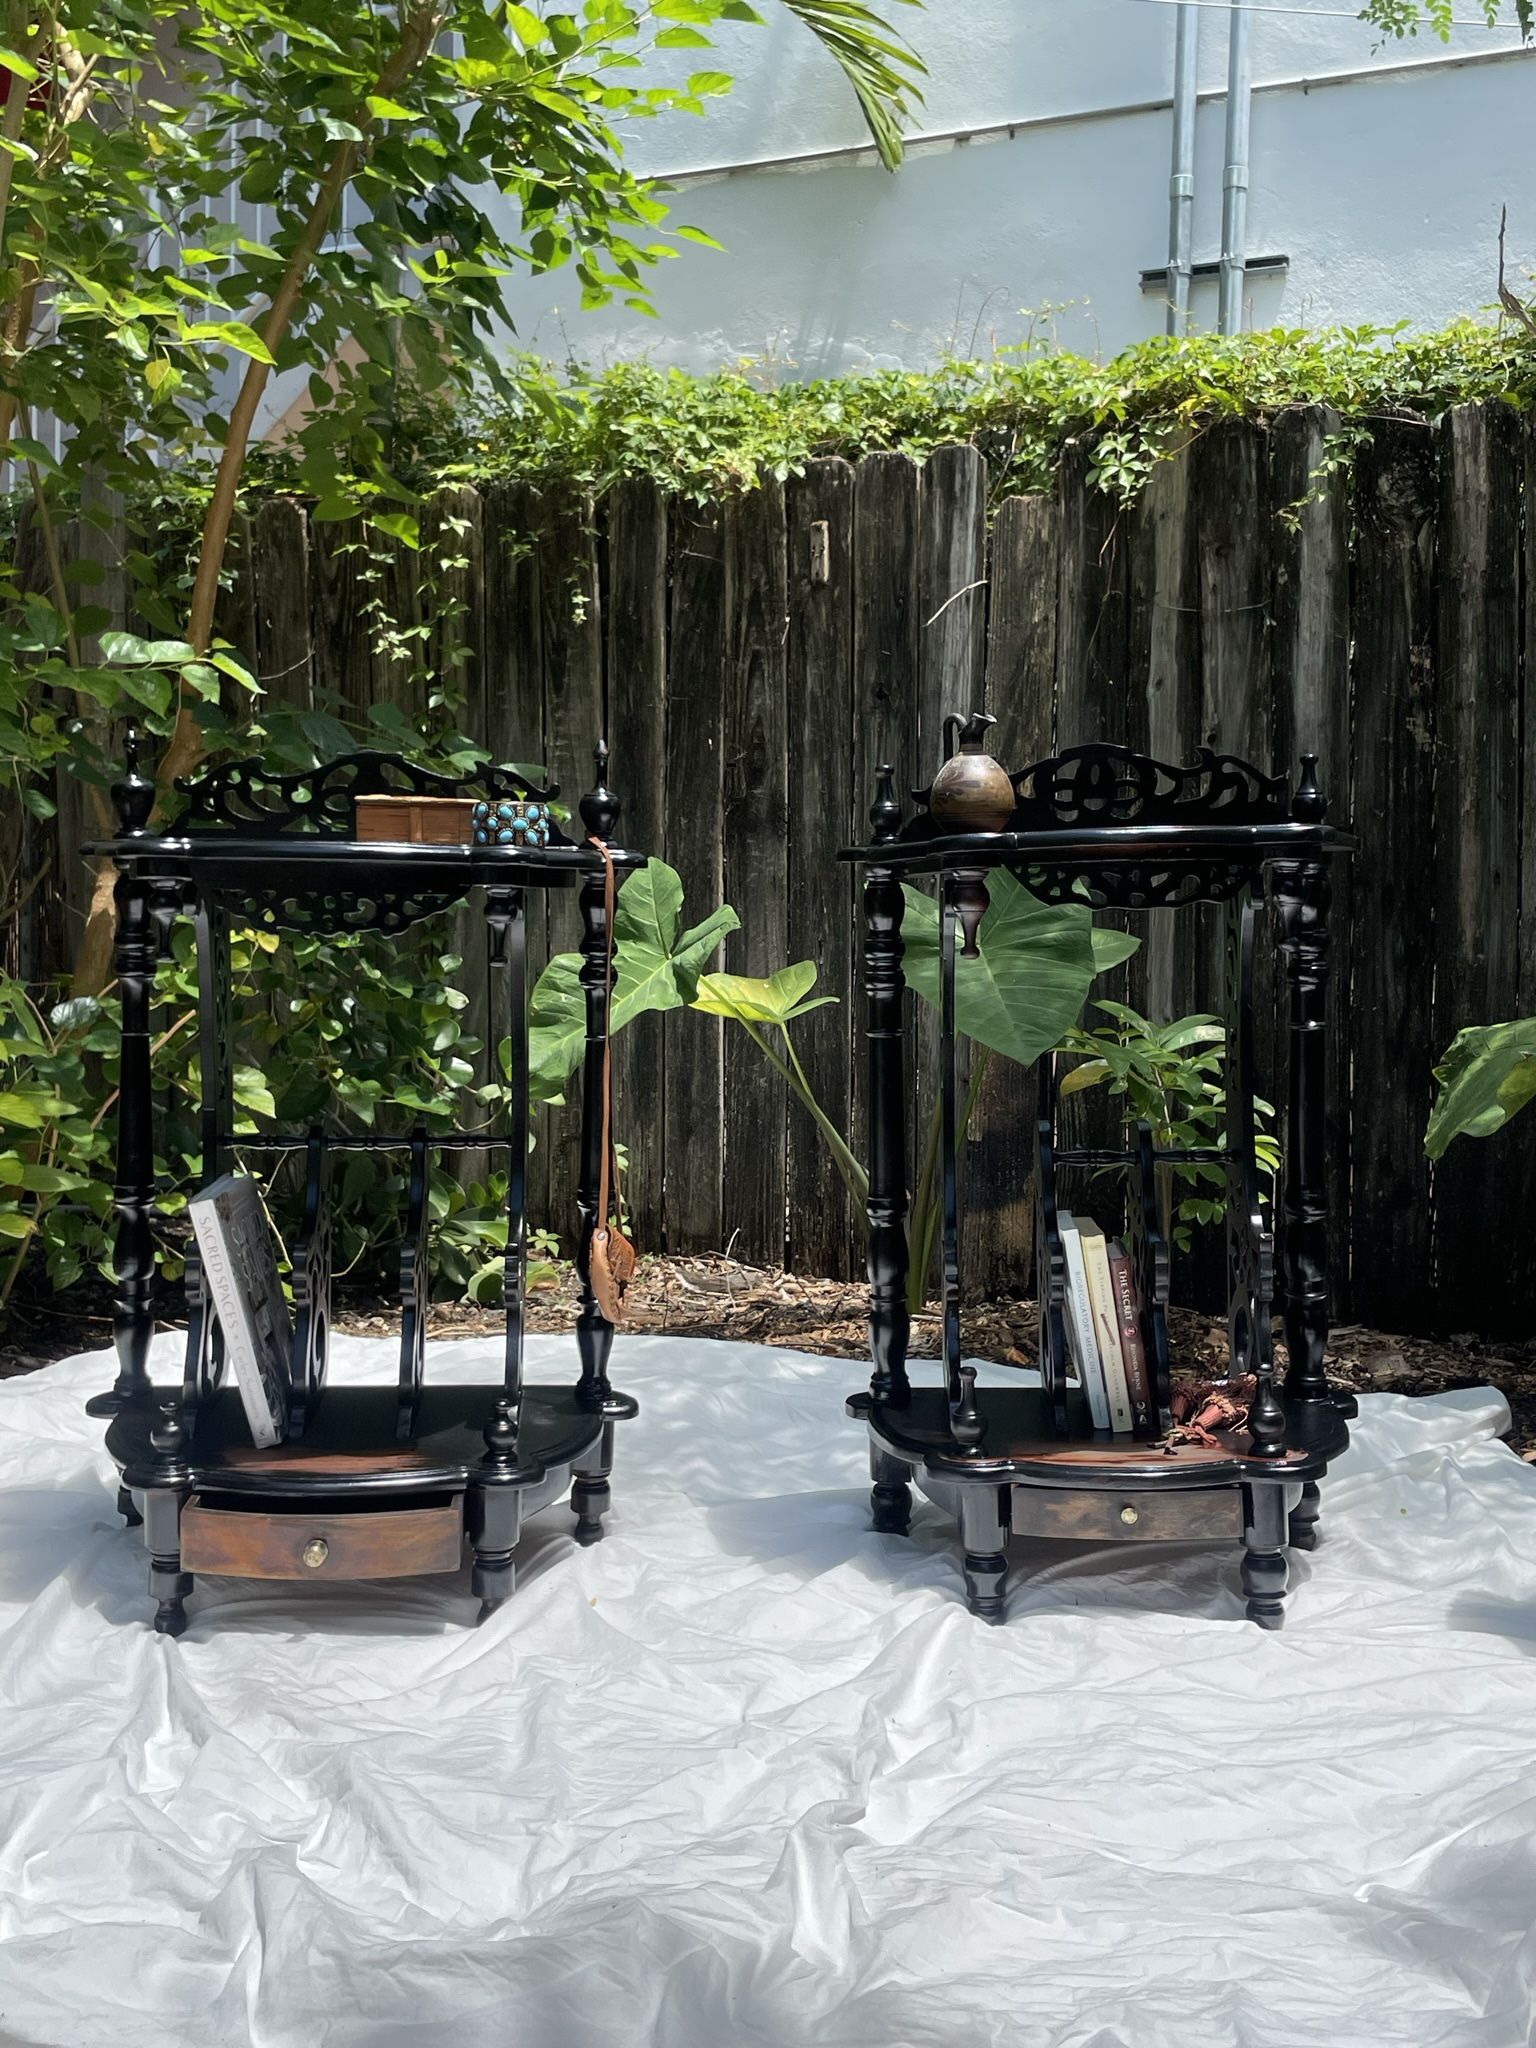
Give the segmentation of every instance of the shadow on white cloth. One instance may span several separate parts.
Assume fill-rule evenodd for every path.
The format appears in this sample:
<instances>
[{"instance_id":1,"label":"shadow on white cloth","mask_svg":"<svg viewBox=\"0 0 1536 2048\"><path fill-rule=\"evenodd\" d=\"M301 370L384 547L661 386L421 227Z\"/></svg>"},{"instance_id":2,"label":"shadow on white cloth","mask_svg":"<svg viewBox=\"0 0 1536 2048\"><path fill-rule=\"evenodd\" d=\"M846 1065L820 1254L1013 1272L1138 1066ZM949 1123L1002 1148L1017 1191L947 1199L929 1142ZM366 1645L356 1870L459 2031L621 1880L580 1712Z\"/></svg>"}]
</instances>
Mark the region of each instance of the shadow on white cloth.
<instances>
[{"instance_id":1,"label":"shadow on white cloth","mask_svg":"<svg viewBox=\"0 0 1536 2048\"><path fill-rule=\"evenodd\" d=\"M179 1644L152 1636L142 1539L114 1514L115 1477L81 1402L111 1378L107 1358L76 1359L0 1389L0 2039L86 2048L766 2048L1514 2048L1529 2041L1536 1966L1536 1475L1494 1439L1507 1414L1496 1393L1364 1400L1355 1444L1324 1489L1324 1547L1294 1564L1286 1630L1269 1636L1241 1620L1236 1550L1014 1545L1009 1623L993 1629L965 1613L952 1525L921 1505L908 1540L869 1532L864 1432L841 1414L857 1365L744 1346L637 1337L619 1342L613 1376L642 1406L619 1434L608 1540L578 1551L563 1504L529 1525L514 1599L478 1632L466 1577L339 1588L199 1581ZM496 1345L431 1346L430 1375L495 1381ZM336 1378L390 1377L391 1343L338 1341ZM568 1339L531 1340L533 1377L574 1375ZM178 1346L158 1338L157 1370L171 1378Z\"/></svg>"}]
</instances>

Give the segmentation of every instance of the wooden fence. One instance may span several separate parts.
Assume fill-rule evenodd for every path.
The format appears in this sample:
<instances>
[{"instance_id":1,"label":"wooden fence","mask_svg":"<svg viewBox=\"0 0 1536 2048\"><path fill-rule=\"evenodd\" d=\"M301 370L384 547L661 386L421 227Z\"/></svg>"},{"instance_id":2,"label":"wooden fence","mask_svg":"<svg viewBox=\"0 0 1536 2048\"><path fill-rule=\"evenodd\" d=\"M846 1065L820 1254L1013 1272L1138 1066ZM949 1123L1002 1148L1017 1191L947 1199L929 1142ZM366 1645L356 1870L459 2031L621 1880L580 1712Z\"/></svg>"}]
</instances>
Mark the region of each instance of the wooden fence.
<instances>
[{"instance_id":1,"label":"wooden fence","mask_svg":"<svg viewBox=\"0 0 1536 2048\"><path fill-rule=\"evenodd\" d=\"M402 701L407 663L369 627L371 606L463 648L471 727L499 759L544 760L569 795L589 785L591 736L607 726L625 840L662 854L684 875L691 914L728 899L742 918L725 964L750 974L809 957L836 1003L801 1026L801 1056L829 1113L858 1132L862 1107L854 886L834 852L862 831L876 761L894 759L904 785L927 779L947 710L984 705L997 717L996 750L1012 766L1087 738L1124 740L1176 761L1202 743L1285 768L1315 750L1336 820L1353 818L1362 850L1335 903L1333 1186L1338 1305L1347 1316L1391 1328L1520 1329L1536 1293L1536 1118L1486 1144L1462 1143L1432 1176L1420 1148L1435 1057L1461 1024L1507 1017L1536 1001L1536 835L1525 834L1525 678L1536 655L1536 515L1536 430L1502 406L1461 406L1435 425L1384 419L1349 467L1326 461L1330 419L1317 409L1214 427L1157 472L1129 511L1088 487L1086 453L1069 449L1055 493L992 502L987 463L973 447L942 448L921 466L895 453L828 461L715 506L671 503L644 481L620 485L601 506L544 504L521 485L446 492L429 510L453 604L424 622L408 554L367 567L348 528L310 525L296 503L264 503L247 526L226 625L275 695L294 702ZM647 1248L714 1249L823 1274L858 1270L862 1234L814 1131L742 1033L687 1012L627 1032L619 1071L637 1236ZM1032 1266L1026 1179L1030 1078L993 1069L967 1156L970 1287L1026 1291ZM1218 981L1212 924L1204 913L1159 926L1113 986L1162 1015L1212 1006ZM557 1216L575 1175L569 1136L552 1131L535 1164L534 1210ZM556 899L547 918L552 949L575 943L575 904Z\"/></svg>"}]
</instances>

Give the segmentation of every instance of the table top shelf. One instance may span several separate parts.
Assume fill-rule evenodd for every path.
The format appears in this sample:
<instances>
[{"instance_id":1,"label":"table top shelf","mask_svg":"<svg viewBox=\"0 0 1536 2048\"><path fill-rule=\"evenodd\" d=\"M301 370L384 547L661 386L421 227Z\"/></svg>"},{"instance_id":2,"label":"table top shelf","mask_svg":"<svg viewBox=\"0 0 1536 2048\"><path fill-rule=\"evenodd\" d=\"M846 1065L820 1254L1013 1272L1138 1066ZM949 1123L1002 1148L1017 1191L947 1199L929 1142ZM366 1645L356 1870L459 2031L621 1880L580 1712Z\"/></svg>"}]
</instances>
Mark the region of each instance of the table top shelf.
<instances>
[{"instance_id":1,"label":"table top shelf","mask_svg":"<svg viewBox=\"0 0 1536 2048\"><path fill-rule=\"evenodd\" d=\"M1288 1402L1285 1459L1251 1457L1247 1430L1216 1432L1217 1445L1170 1444L1094 1430L1083 1390L1073 1384L1067 1391L1070 1434L1064 1438L1054 1431L1047 1395L1039 1388L977 1388L975 1401L985 1429L980 1444L968 1451L955 1444L945 1389L913 1387L907 1404L880 1403L864 1391L849 1398L848 1413L867 1420L874 1434L896 1454L919 1459L932 1476L961 1481L1005 1482L1079 1488L1195 1488L1236 1485L1254 1479L1304 1482L1318 1477L1347 1444L1347 1420L1354 1407L1348 1397Z\"/></svg>"},{"instance_id":2,"label":"table top shelf","mask_svg":"<svg viewBox=\"0 0 1536 2048\"><path fill-rule=\"evenodd\" d=\"M414 1433L407 1443L396 1440L399 1392L393 1385L327 1387L300 1440L265 1448L255 1447L237 1390L221 1387L198 1407L186 1456L193 1486L211 1492L272 1497L296 1497L462 1490L486 1459L485 1429L501 1389L488 1384L426 1384L419 1394ZM607 1418L602 1410L581 1406L574 1388L528 1387L524 1392L517 1450L519 1468L533 1484L545 1470L567 1466L599 1439ZM112 1418L106 1444L131 1489L152 1483L154 1456L149 1434L161 1417L157 1405L134 1405Z\"/></svg>"}]
</instances>

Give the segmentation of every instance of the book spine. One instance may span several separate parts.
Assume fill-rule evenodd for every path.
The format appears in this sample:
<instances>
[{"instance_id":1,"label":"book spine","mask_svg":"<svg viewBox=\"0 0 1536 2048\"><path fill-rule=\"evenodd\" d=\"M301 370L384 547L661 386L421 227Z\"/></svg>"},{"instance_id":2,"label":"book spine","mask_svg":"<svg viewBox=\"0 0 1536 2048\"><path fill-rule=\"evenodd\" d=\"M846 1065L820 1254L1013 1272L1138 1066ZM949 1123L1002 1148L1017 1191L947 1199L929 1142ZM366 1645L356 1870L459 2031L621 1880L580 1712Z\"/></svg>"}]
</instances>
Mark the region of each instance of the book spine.
<instances>
[{"instance_id":1,"label":"book spine","mask_svg":"<svg viewBox=\"0 0 1536 2048\"><path fill-rule=\"evenodd\" d=\"M1096 1339L1083 1262L1082 1246L1075 1223L1068 1215L1060 1215L1059 1222L1067 1274L1067 1330L1071 1352L1088 1399L1094 1428L1110 1430L1111 1424L1107 1389Z\"/></svg>"},{"instance_id":2,"label":"book spine","mask_svg":"<svg viewBox=\"0 0 1536 2048\"><path fill-rule=\"evenodd\" d=\"M278 1444L282 1432L270 1406L236 1273L224 1237L223 1223L216 1201L193 1198L188 1207L202 1262L204 1284L224 1336L227 1358L233 1371L254 1443L260 1449Z\"/></svg>"},{"instance_id":3,"label":"book spine","mask_svg":"<svg viewBox=\"0 0 1536 2048\"><path fill-rule=\"evenodd\" d=\"M1106 1242L1101 1231L1094 1229L1091 1233L1079 1232L1092 1311L1093 1326L1104 1374L1112 1427L1116 1433L1130 1433L1134 1425L1119 1336L1118 1316L1108 1264Z\"/></svg>"},{"instance_id":4,"label":"book spine","mask_svg":"<svg viewBox=\"0 0 1536 2048\"><path fill-rule=\"evenodd\" d=\"M1108 1263L1117 1312L1119 1335L1128 1390L1136 1428L1149 1433L1153 1430L1153 1413L1149 1379L1140 1327L1138 1299L1129 1260L1122 1247L1117 1243L1108 1247Z\"/></svg>"}]
</instances>

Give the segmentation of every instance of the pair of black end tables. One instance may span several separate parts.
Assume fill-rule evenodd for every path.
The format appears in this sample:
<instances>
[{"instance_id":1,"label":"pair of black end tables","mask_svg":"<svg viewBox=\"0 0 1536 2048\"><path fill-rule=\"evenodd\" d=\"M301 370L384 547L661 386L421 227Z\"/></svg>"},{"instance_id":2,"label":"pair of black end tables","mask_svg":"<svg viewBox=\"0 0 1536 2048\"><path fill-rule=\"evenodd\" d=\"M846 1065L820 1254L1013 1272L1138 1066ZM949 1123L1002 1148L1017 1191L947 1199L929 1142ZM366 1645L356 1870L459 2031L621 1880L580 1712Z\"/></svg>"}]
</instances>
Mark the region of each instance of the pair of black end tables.
<instances>
[{"instance_id":1,"label":"pair of black end tables","mask_svg":"<svg viewBox=\"0 0 1536 2048\"><path fill-rule=\"evenodd\" d=\"M611 900L603 848L621 878L646 858L613 844L619 813L599 745L595 786L580 800L581 843L551 819L547 791L508 769L457 782L385 753L355 752L299 775L228 762L182 783L179 816L151 830L154 793L131 739L113 839L95 848L116 863L116 966L123 1014L115 1202L115 1384L87 1407L106 1419L124 1518L145 1526L157 1631L180 1634L195 1574L317 1581L457 1571L467 1539L482 1620L510 1595L522 1521L568 1493L581 1544L602 1538L616 1426L637 1408L608 1378L613 1332L592 1279L604 1151ZM970 1610L1002 1619L1009 1537L1241 1544L1247 1616L1266 1629L1281 1626L1289 1549L1317 1544L1320 1478L1346 1444L1353 1402L1326 1381L1325 1031L1330 866L1353 842L1329 825L1310 756L1296 785L1210 751L1180 768L1113 744L1087 744L1010 774L983 752L984 718L948 721L944 765L907 818L882 767L867 842L842 856L862 867L869 1093L870 1385L846 1404L869 1430L875 1527L905 1533L915 1484L958 1522ZM1044 901L1137 910L1220 904L1226 923L1227 1129L1221 1145L1202 1152L1159 1149L1143 1124L1123 1151L1061 1143L1050 1055L1041 1064L1035 1157L1039 1386L981 1387L961 1354L956 1115L956 958L971 950L999 867ZM396 933L477 890L488 922L493 1032L510 1040L508 1117L499 1133L377 1135L298 1131L237 1138L232 1100L229 935L234 928ZM304 1155L304 1225L292 1249L291 1409L284 1441L254 1446L194 1250L188 1261L186 1365L179 1386L153 1385L148 1362L157 1296L151 1024L156 967L183 916L196 926L203 1183L227 1171L236 1152ZM527 907L530 891L579 889L585 1006L575 1385L525 1385L523 1362L528 1127ZM427 1162L431 1150L494 1149L507 1159L506 1336L502 1384L425 1384ZM1152 1409L1141 1436L1096 1431L1066 1355L1067 1280L1056 1192L1063 1171L1121 1173ZM1169 1255L1154 1184L1158 1166L1200 1159L1225 1173L1231 1375L1254 1386L1244 1425L1170 1442ZM942 1385L914 1388L908 1374L907 1116L910 1038L902 969L902 882L933 877L941 908ZM356 1149L409 1155L398 1384L326 1387L331 1165ZM1256 1163L1254 958L1259 907L1277 909L1289 1037L1280 1223L1288 1370L1279 1386L1271 1341L1276 1264ZM474 797L543 825L508 844L420 844L358 837L360 799Z\"/></svg>"}]
</instances>

